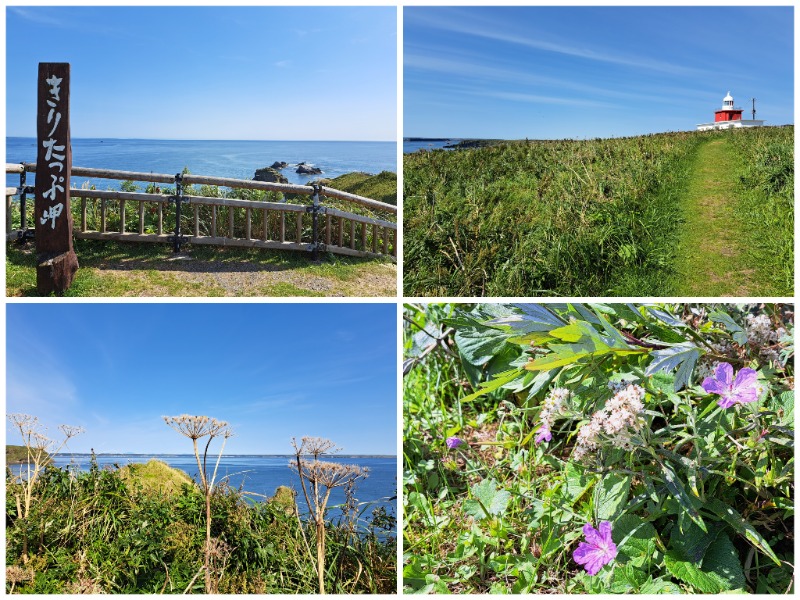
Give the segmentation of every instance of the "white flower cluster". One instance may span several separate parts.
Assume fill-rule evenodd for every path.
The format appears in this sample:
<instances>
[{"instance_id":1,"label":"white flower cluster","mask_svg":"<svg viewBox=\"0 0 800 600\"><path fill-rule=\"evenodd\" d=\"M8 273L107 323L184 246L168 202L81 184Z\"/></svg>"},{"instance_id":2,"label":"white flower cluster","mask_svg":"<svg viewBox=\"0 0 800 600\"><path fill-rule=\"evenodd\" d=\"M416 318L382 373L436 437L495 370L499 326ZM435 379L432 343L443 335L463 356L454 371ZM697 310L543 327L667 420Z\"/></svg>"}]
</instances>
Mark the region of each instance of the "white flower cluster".
<instances>
[{"instance_id":1,"label":"white flower cluster","mask_svg":"<svg viewBox=\"0 0 800 600\"><path fill-rule=\"evenodd\" d=\"M555 416L559 413L568 399L570 394L569 390L565 388L554 388L543 401L540 416L540 420L544 429L550 430Z\"/></svg>"},{"instance_id":2,"label":"white flower cluster","mask_svg":"<svg viewBox=\"0 0 800 600\"><path fill-rule=\"evenodd\" d=\"M775 330L772 329L772 323L768 316L762 313L758 315L749 314L746 318L746 331L749 343L759 348L759 352L763 359L778 364L782 364L779 350L775 347L786 334L786 331L782 326Z\"/></svg>"},{"instance_id":3,"label":"white flower cluster","mask_svg":"<svg viewBox=\"0 0 800 600\"><path fill-rule=\"evenodd\" d=\"M639 430L643 423L640 413L644 410L643 400L646 392L641 386L634 384L629 384L607 401L604 407L593 414L589 423L582 426L578 432L577 443L574 452L574 458L578 460L590 452L596 450L600 442L600 434L608 436L612 445L619 448L631 449L630 439L632 430Z\"/></svg>"}]
</instances>

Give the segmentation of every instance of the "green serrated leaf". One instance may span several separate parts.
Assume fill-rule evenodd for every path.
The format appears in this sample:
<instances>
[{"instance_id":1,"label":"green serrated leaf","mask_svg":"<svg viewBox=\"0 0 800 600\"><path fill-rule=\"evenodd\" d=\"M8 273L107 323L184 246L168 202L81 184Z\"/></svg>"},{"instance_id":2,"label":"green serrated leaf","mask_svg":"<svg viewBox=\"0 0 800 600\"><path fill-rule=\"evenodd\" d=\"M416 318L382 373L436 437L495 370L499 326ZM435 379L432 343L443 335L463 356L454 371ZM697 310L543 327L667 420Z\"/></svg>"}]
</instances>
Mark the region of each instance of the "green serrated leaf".
<instances>
[{"instance_id":1,"label":"green serrated leaf","mask_svg":"<svg viewBox=\"0 0 800 600\"><path fill-rule=\"evenodd\" d=\"M726 589L726 581L724 580L715 573L707 573L698 568L694 563L677 559L675 556L668 553L664 558L666 568L673 576L690 585L701 592L708 593L717 594Z\"/></svg>"},{"instance_id":2,"label":"green serrated leaf","mask_svg":"<svg viewBox=\"0 0 800 600\"><path fill-rule=\"evenodd\" d=\"M745 577L738 552L727 534L723 533L708 547L702 562L702 571L715 573L725 582L726 590L743 588L745 584Z\"/></svg>"},{"instance_id":3,"label":"green serrated leaf","mask_svg":"<svg viewBox=\"0 0 800 600\"><path fill-rule=\"evenodd\" d=\"M598 520L613 520L617 515L621 513L627 502L629 496L631 483L631 477L627 475L623 475L615 473L610 473L601 479L594 489L594 496L595 514Z\"/></svg>"},{"instance_id":4,"label":"green serrated leaf","mask_svg":"<svg viewBox=\"0 0 800 600\"><path fill-rule=\"evenodd\" d=\"M594 479L588 476L571 462L566 464L565 473L566 491L573 505L594 483Z\"/></svg>"},{"instance_id":5,"label":"green serrated leaf","mask_svg":"<svg viewBox=\"0 0 800 600\"><path fill-rule=\"evenodd\" d=\"M676 557L680 559L699 564L703 558L710 545L715 541L724 525L720 523L713 523L708 526L708 531L705 532L697 526L694 522L688 521L682 532L678 527L673 527L670 537L670 547L674 552Z\"/></svg>"},{"instance_id":6,"label":"green serrated leaf","mask_svg":"<svg viewBox=\"0 0 800 600\"><path fill-rule=\"evenodd\" d=\"M485 479L471 487L472 494L475 499L465 500L463 507L465 512L478 519L483 519L489 516L498 516L503 514L507 508L511 495L507 490L498 490L497 483L494 479Z\"/></svg>"},{"instance_id":7,"label":"green serrated leaf","mask_svg":"<svg viewBox=\"0 0 800 600\"><path fill-rule=\"evenodd\" d=\"M751 524L744 520L742 516L734 509L720 500L715 498L706 501L705 508L724 520L738 533L743 536L771 559L779 566L782 564L766 541Z\"/></svg>"},{"instance_id":8,"label":"green serrated leaf","mask_svg":"<svg viewBox=\"0 0 800 600\"><path fill-rule=\"evenodd\" d=\"M489 362L495 355L500 353L506 343L508 336L505 332L489 327L484 326L476 322L472 322L469 326L462 326L457 329L454 338L463 359L476 366L481 366Z\"/></svg>"},{"instance_id":9,"label":"green serrated leaf","mask_svg":"<svg viewBox=\"0 0 800 600\"><path fill-rule=\"evenodd\" d=\"M642 566L646 561L651 559L656 549L655 541L656 537L656 530L652 524L635 515L629 514L622 514L614 523L612 536L620 552L629 558L634 566Z\"/></svg>"}]
</instances>

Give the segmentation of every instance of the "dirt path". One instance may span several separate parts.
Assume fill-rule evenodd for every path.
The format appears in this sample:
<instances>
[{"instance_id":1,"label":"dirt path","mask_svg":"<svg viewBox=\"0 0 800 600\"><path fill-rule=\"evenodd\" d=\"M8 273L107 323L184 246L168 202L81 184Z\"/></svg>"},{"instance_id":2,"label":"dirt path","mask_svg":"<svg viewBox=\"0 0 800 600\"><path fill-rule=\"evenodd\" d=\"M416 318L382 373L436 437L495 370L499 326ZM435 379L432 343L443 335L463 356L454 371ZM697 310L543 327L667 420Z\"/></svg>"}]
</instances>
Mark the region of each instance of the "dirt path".
<instances>
[{"instance_id":1,"label":"dirt path","mask_svg":"<svg viewBox=\"0 0 800 600\"><path fill-rule=\"evenodd\" d=\"M743 253L739 233L742 225L736 219L734 212L736 192L735 157L730 143L723 138L707 142L699 148L684 200L684 217L683 234L679 248L678 268L679 274L676 296L749 296L754 288L753 271L744 268Z\"/></svg>"}]
</instances>

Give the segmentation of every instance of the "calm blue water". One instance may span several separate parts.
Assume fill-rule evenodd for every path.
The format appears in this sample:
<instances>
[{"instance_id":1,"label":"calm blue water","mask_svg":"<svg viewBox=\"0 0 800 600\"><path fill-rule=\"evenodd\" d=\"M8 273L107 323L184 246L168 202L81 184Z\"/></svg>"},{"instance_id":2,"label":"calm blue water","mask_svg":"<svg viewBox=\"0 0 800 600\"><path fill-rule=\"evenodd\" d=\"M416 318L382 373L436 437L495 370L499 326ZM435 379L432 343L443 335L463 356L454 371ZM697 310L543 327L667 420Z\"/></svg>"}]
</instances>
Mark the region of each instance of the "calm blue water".
<instances>
[{"instance_id":1,"label":"calm blue water","mask_svg":"<svg viewBox=\"0 0 800 600\"><path fill-rule=\"evenodd\" d=\"M403 153L412 153L421 149L430 150L443 148L444 146L456 143L462 140L453 138L451 139L440 141L403 141Z\"/></svg>"},{"instance_id":2,"label":"calm blue water","mask_svg":"<svg viewBox=\"0 0 800 600\"><path fill-rule=\"evenodd\" d=\"M223 457L219 466L217 481L225 477L232 487L263 496L272 496L279 485L295 487L301 514L306 511L298 476L288 466L291 456L273 456L233 455ZM376 503L365 510L364 517L369 516L374 507L381 505L396 516L396 500L387 500L396 495L396 457L335 456L324 459L329 461L357 465L369 468L369 477L358 481L355 495L360 503ZM99 455L97 461L100 467L117 464L121 466L131 463L143 463L155 458L184 471L197 480L198 470L194 455ZM58 467L72 467L85 471L89 469L90 454L63 454L55 456L53 464ZM344 494L341 488L337 488L332 492L328 507L344 503ZM331 514L335 517L340 513L334 509ZM213 464L208 469L213 472ZM254 496L258 500L263 500L258 496Z\"/></svg>"},{"instance_id":3,"label":"calm blue water","mask_svg":"<svg viewBox=\"0 0 800 600\"><path fill-rule=\"evenodd\" d=\"M282 171L291 183L303 184L320 177L332 178L349 172L364 172L374 174L384 171L397 172L396 142L262 141L209 141L175 140L97 139L80 139L72 138L73 166L171 174L179 173L186 166L192 174L243 179L252 179L256 169L269 166L276 161L285 161L291 165ZM6 143L6 163L36 162L36 138L8 137ZM318 176L297 175L294 171L300 161L322 168L323 174ZM119 181L98 179L89 181L99 189L118 189ZM6 176L6 186L18 186L18 175ZM87 179L72 177L72 187L80 187ZM33 185L33 174L28 174L28 182Z\"/></svg>"}]
</instances>

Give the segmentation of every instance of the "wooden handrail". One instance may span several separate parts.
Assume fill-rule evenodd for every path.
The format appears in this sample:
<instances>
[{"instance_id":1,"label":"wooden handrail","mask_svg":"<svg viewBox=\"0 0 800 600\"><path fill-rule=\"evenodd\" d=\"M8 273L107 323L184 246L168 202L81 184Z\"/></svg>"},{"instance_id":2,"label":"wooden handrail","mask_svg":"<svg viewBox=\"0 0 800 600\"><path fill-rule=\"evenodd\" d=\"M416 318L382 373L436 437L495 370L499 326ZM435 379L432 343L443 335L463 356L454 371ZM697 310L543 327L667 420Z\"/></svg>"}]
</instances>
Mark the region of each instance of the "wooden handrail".
<instances>
[{"instance_id":1,"label":"wooden handrail","mask_svg":"<svg viewBox=\"0 0 800 600\"><path fill-rule=\"evenodd\" d=\"M183 179L184 184L212 185L242 189L251 189L295 194L312 195L314 191L312 186L292 184L286 184L187 174ZM175 180L174 175L90 168L73 166L71 172L73 176L107 179L142 181L157 183L173 184ZM374 209L381 210L397 214L397 206L324 186L321 190L323 195L343 200ZM6 163L6 173L19 173L23 171L36 172L36 163L10 164Z\"/></svg>"}]
</instances>

